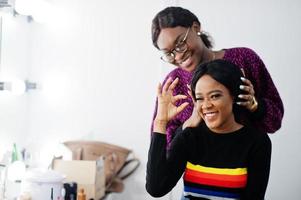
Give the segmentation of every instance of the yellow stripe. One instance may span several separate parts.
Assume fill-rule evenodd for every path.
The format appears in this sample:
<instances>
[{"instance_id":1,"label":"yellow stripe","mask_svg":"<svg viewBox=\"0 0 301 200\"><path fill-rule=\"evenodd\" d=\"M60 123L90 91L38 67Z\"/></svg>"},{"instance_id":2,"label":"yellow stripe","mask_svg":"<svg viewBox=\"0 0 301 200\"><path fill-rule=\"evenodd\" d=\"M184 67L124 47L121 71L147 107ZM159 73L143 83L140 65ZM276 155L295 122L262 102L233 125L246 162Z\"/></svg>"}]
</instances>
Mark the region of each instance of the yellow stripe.
<instances>
[{"instance_id":1,"label":"yellow stripe","mask_svg":"<svg viewBox=\"0 0 301 200\"><path fill-rule=\"evenodd\" d=\"M195 165L189 162L187 162L186 168L196 171L197 171L205 173L217 174L232 175L242 175L247 174L247 168L236 168L232 169L228 168L220 168L206 167L199 165Z\"/></svg>"}]
</instances>

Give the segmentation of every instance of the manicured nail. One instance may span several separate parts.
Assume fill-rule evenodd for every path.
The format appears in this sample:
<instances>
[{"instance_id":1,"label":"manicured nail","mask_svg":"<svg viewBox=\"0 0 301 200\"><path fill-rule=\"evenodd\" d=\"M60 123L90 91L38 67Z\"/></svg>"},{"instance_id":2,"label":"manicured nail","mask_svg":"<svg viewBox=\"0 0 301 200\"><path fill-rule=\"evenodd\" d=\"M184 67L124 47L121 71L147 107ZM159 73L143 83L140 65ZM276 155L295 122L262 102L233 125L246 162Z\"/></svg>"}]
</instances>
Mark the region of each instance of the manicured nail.
<instances>
[{"instance_id":1,"label":"manicured nail","mask_svg":"<svg viewBox=\"0 0 301 200\"><path fill-rule=\"evenodd\" d=\"M241 77L241 80L243 81L247 80L243 77Z\"/></svg>"},{"instance_id":2,"label":"manicured nail","mask_svg":"<svg viewBox=\"0 0 301 200\"><path fill-rule=\"evenodd\" d=\"M243 98L243 95L239 94L241 95L238 95L239 98Z\"/></svg>"},{"instance_id":3,"label":"manicured nail","mask_svg":"<svg viewBox=\"0 0 301 200\"><path fill-rule=\"evenodd\" d=\"M244 89L244 85L240 85L239 88L243 90Z\"/></svg>"},{"instance_id":4,"label":"manicured nail","mask_svg":"<svg viewBox=\"0 0 301 200\"><path fill-rule=\"evenodd\" d=\"M237 105L241 105L241 102L236 102Z\"/></svg>"}]
</instances>

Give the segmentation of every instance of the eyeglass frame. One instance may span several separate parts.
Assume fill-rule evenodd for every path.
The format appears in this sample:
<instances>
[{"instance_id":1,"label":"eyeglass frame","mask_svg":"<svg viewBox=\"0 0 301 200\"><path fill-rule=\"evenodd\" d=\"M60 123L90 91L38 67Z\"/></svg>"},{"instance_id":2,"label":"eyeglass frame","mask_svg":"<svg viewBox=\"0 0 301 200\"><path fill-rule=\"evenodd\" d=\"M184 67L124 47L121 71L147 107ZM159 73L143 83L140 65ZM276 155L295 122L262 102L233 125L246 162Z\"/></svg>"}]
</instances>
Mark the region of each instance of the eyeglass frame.
<instances>
[{"instance_id":1,"label":"eyeglass frame","mask_svg":"<svg viewBox=\"0 0 301 200\"><path fill-rule=\"evenodd\" d=\"M173 63L174 63L175 59L176 53L185 53L188 49L188 47L186 41L187 40L190 29L190 27L189 27L186 32L184 37L183 40L179 41L171 51L164 53L165 54L161 56L160 59L164 61L164 62ZM185 50L182 51L178 51L176 50L178 46L182 45L180 44L184 44L185 46ZM172 57L173 59L171 61L165 60L164 59L164 55L168 55Z\"/></svg>"}]
</instances>

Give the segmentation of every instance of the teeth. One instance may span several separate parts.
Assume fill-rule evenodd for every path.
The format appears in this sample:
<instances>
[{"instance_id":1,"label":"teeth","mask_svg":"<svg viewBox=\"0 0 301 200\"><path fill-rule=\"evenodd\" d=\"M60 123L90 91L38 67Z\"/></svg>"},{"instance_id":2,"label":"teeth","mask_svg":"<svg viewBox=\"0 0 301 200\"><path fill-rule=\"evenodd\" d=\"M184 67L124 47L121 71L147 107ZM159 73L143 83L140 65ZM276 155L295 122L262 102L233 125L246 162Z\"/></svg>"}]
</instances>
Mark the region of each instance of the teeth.
<instances>
[{"instance_id":1,"label":"teeth","mask_svg":"<svg viewBox=\"0 0 301 200\"><path fill-rule=\"evenodd\" d=\"M206 113L205 116L211 117L212 116L216 114L214 113Z\"/></svg>"},{"instance_id":2,"label":"teeth","mask_svg":"<svg viewBox=\"0 0 301 200\"><path fill-rule=\"evenodd\" d=\"M217 112L211 112L209 113L210 112L202 114L204 115L204 116L207 120L211 120L215 119L216 115L217 117Z\"/></svg>"},{"instance_id":3,"label":"teeth","mask_svg":"<svg viewBox=\"0 0 301 200\"><path fill-rule=\"evenodd\" d=\"M187 67L190 62L190 56L188 57L179 64L183 66L183 67Z\"/></svg>"},{"instance_id":4,"label":"teeth","mask_svg":"<svg viewBox=\"0 0 301 200\"><path fill-rule=\"evenodd\" d=\"M191 56L191 53L187 52L189 53L185 53L185 58L181 60L183 61L179 62L179 64L182 64L189 60L190 60Z\"/></svg>"},{"instance_id":5,"label":"teeth","mask_svg":"<svg viewBox=\"0 0 301 200\"><path fill-rule=\"evenodd\" d=\"M180 62L180 64L182 64L189 59L187 57L186 59Z\"/></svg>"}]
</instances>

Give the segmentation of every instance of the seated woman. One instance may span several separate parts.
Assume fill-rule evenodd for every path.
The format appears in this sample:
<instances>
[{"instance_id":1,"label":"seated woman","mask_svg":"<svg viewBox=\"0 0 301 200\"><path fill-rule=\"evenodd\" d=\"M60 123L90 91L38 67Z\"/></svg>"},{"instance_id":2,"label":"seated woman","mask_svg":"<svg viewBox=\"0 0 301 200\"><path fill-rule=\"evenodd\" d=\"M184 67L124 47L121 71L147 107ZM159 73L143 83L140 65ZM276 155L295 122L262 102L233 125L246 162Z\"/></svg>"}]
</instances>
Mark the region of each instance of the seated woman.
<instances>
[{"instance_id":1,"label":"seated woman","mask_svg":"<svg viewBox=\"0 0 301 200\"><path fill-rule=\"evenodd\" d=\"M183 174L184 182L184 196L189 199L226 199L259 200L264 199L269 177L271 153L271 142L268 135L258 130L252 126L239 120L239 113L244 111L236 103L240 92L239 87L242 83L242 74L238 67L225 60L215 60L199 66L195 72L191 84L191 92L197 108L198 113L204 121L197 127L184 129L181 133L177 134L172 141L170 149L166 149L166 124L182 111L189 103L184 103L177 107L175 104L178 100L188 98L184 95L173 96L173 90L178 83L178 79L173 80L168 79L163 86L159 85L157 93L158 99L158 108L148 156L146 182L146 189L151 196L158 197L163 196L172 190Z\"/></svg>"}]
</instances>

